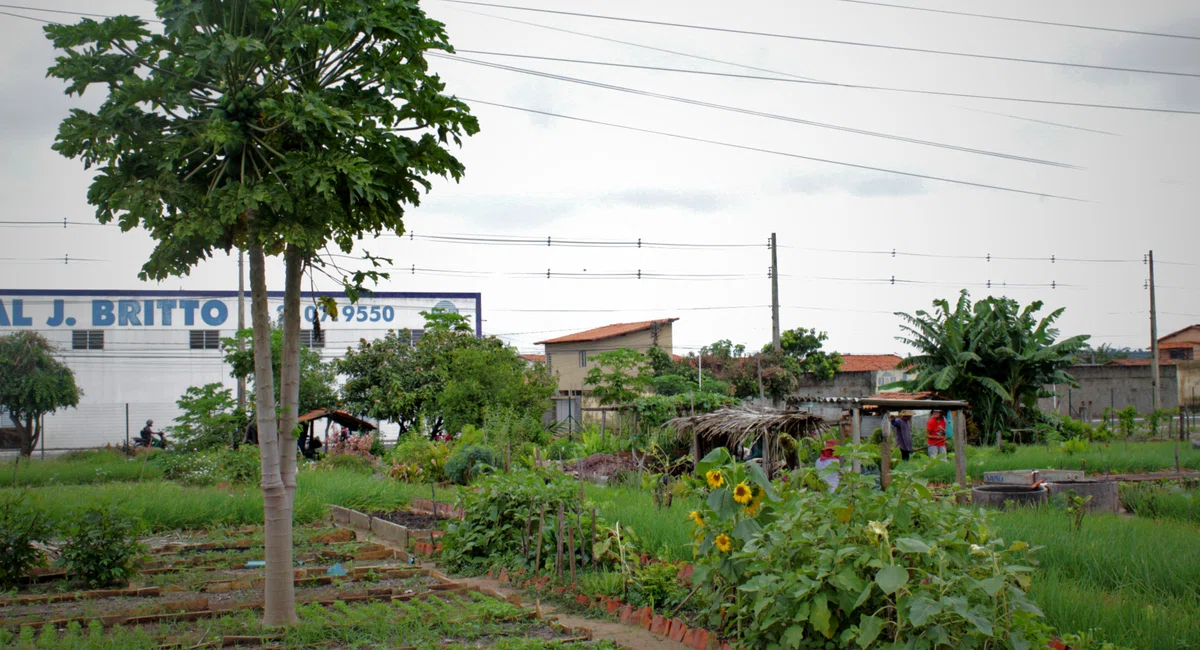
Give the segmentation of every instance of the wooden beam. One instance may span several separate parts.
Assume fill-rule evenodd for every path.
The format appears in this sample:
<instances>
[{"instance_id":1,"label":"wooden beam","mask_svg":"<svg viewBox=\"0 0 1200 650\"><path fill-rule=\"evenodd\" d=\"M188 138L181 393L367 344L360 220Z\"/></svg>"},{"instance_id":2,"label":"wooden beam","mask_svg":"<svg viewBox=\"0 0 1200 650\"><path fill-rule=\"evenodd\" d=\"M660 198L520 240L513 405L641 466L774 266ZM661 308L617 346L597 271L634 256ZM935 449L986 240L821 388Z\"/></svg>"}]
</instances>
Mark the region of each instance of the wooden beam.
<instances>
[{"instance_id":1,"label":"wooden beam","mask_svg":"<svg viewBox=\"0 0 1200 650\"><path fill-rule=\"evenodd\" d=\"M861 444L862 434L862 418L861 409L856 407L852 409L852 417L851 421L852 427L852 444L857 445ZM861 461L855 459L852 463L852 470L856 473L861 473Z\"/></svg>"},{"instance_id":2,"label":"wooden beam","mask_svg":"<svg viewBox=\"0 0 1200 650\"><path fill-rule=\"evenodd\" d=\"M951 414L953 425L953 445L955 453L955 471L956 481L963 490L968 488L966 465L967 446L966 439L967 435L965 418L965 414L960 411L956 411ZM966 502L966 497L964 496L959 498L960 503Z\"/></svg>"},{"instance_id":3,"label":"wooden beam","mask_svg":"<svg viewBox=\"0 0 1200 650\"><path fill-rule=\"evenodd\" d=\"M886 490L890 484L891 476L891 460L890 453L891 449L892 427L890 420L890 412L884 410L883 415L883 425L882 430L883 434L880 447L881 459L880 458L881 489Z\"/></svg>"}]
</instances>

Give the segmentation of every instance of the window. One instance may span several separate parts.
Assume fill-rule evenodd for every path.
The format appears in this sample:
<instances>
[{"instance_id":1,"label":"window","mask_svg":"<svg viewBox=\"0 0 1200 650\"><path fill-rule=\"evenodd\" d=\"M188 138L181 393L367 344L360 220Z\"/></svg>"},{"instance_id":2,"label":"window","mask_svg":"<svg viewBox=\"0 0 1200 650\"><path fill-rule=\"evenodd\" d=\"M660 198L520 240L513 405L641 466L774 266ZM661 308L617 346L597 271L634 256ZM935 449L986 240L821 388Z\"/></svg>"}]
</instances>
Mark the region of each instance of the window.
<instances>
[{"instance_id":1,"label":"window","mask_svg":"<svg viewBox=\"0 0 1200 650\"><path fill-rule=\"evenodd\" d=\"M104 350L104 330L72 330L72 350Z\"/></svg>"},{"instance_id":2,"label":"window","mask_svg":"<svg viewBox=\"0 0 1200 650\"><path fill-rule=\"evenodd\" d=\"M579 356L579 367L586 367L587 363L587 353L584 349L578 352Z\"/></svg>"},{"instance_id":3,"label":"window","mask_svg":"<svg viewBox=\"0 0 1200 650\"><path fill-rule=\"evenodd\" d=\"M413 346L419 343L423 336L425 330L419 329L410 330L411 336L411 341Z\"/></svg>"},{"instance_id":4,"label":"window","mask_svg":"<svg viewBox=\"0 0 1200 650\"><path fill-rule=\"evenodd\" d=\"M1168 355L1169 359L1176 360L1187 360L1189 357L1188 353L1191 351L1187 349L1172 349L1168 351Z\"/></svg>"},{"instance_id":5,"label":"window","mask_svg":"<svg viewBox=\"0 0 1200 650\"><path fill-rule=\"evenodd\" d=\"M300 346L306 348L325 348L325 330L321 330L318 336L314 336L314 332L310 329L305 329L300 331Z\"/></svg>"},{"instance_id":6,"label":"window","mask_svg":"<svg viewBox=\"0 0 1200 650\"><path fill-rule=\"evenodd\" d=\"M219 330L190 330L190 349L197 350L215 350L220 349Z\"/></svg>"},{"instance_id":7,"label":"window","mask_svg":"<svg viewBox=\"0 0 1200 650\"><path fill-rule=\"evenodd\" d=\"M546 362L547 368L550 368L552 363L551 354L547 353L546 356Z\"/></svg>"}]
</instances>

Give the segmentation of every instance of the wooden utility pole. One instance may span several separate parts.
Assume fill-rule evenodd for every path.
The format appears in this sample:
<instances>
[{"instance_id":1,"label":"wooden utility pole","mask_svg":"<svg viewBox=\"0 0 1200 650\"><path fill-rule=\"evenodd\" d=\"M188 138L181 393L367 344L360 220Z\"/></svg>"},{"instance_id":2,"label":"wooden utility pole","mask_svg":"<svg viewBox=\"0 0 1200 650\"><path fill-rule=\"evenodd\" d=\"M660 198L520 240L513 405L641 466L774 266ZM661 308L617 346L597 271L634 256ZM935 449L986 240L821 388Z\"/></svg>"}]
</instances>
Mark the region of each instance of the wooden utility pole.
<instances>
[{"instance_id":1,"label":"wooden utility pole","mask_svg":"<svg viewBox=\"0 0 1200 650\"><path fill-rule=\"evenodd\" d=\"M781 352L779 310L779 293L778 282L779 274L777 256L777 241L776 234L772 233L770 237L771 261L771 282L772 304L772 343L773 349L777 352Z\"/></svg>"},{"instance_id":2,"label":"wooden utility pole","mask_svg":"<svg viewBox=\"0 0 1200 650\"><path fill-rule=\"evenodd\" d=\"M1152 393L1152 410L1157 411L1161 409L1160 392L1160 382L1159 351L1157 330L1155 286L1153 251L1148 252L1149 278L1150 314L1151 340Z\"/></svg>"}]
</instances>

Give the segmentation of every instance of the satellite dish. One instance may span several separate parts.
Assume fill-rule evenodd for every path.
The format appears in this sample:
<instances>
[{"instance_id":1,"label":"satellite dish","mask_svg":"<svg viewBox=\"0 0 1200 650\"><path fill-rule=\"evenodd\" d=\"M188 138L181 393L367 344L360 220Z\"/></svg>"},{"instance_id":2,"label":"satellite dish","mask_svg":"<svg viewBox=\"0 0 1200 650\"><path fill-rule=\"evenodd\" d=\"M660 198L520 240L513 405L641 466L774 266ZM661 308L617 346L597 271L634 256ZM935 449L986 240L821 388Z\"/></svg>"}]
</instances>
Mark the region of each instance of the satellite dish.
<instances>
[{"instance_id":1,"label":"satellite dish","mask_svg":"<svg viewBox=\"0 0 1200 650\"><path fill-rule=\"evenodd\" d=\"M434 309L449 313L459 314L458 308L449 300L441 300L434 305Z\"/></svg>"}]
</instances>

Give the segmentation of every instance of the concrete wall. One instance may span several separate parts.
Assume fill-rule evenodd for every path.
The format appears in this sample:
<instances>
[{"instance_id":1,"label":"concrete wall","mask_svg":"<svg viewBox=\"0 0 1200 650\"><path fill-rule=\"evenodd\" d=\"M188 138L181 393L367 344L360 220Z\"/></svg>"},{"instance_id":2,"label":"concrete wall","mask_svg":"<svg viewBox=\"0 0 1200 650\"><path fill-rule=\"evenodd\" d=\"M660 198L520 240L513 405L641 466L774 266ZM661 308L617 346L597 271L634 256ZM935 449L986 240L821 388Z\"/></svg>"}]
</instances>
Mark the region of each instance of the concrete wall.
<instances>
[{"instance_id":1,"label":"concrete wall","mask_svg":"<svg viewBox=\"0 0 1200 650\"><path fill-rule=\"evenodd\" d=\"M575 391L586 390L585 379L587 372L597 364L591 358L603 352L624 348L629 348L645 353L654 343L651 330L647 329L642 331L594 341L548 344L544 346L550 371L557 378L559 391ZM658 346L669 354L672 352L672 328L669 323L660 328L658 336ZM580 352L587 358L584 364L580 363Z\"/></svg>"},{"instance_id":2,"label":"concrete wall","mask_svg":"<svg viewBox=\"0 0 1200 650\"><path fill-rule=\"evenodd\" d=\"M1200 361L1188 361L1186 362L1177 362L1175 366L1177 374L1179 393L1179 405L1193 409L1200 408Z\"/></svg>"},{"instance_id":3,"label":"concrete wall","mask_svg":"<svg viewBox=\"0 0 1200 650\"><path fill-rule=\"evenodd\" d=\"M1063 415L1068 414L1068 401L1077 409L1090 402L1089 416L1093 419L1098 419L1106 407L1114 406L1118 410L1132 404L1141 413L1149 413L1152 409L1151 381L1152 373L1150 366L1129 366L1088 365L1071 367L1068 371L1080 385L1077 389L1061 385L1057 386L1058 403L1057 412ZM1160 393L1164 410L1175 408L1179 405L1179 394L1176 365L1162 365L1160 369ZM1054 400L1050 398L1039 399L1039 407L1045 412L1055 412ZM1047 385L1047 390L1054 391L1055 387Z\"/></svg>"}]
</instances>

